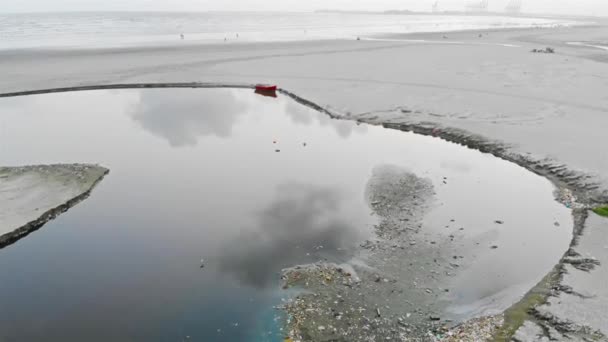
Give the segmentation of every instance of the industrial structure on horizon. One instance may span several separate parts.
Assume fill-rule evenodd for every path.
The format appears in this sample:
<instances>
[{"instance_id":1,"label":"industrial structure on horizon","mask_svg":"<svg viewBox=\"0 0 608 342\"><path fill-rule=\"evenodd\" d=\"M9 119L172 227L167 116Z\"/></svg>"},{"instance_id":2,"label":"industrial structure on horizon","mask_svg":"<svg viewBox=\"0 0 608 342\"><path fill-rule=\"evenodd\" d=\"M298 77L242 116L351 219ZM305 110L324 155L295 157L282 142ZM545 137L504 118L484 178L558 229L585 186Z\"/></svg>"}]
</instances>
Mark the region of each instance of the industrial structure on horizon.
<instances>
[{"instance_id":1,"label":"industrial structure on horizon","mask_svg":"<svg viewBox=\"0 0 608 342\"><path fill-rule=\"evenodd\" d=\"M508 4L505 9L505 12L512 14L517 14L521 13L522 5L522 0L511 0Z\"/></svg>"},{"instance_id":2,"label":"industrial structure on horizon","mask_svg":"<svg viewBox=\"0 0 608 342\"><path fill-rule=\"evenodd\" d=\"M465 13L489 13L489 0L468 0L465 4ZM523 0L510 0L504 10L505 13L512 14L522 14L522 8ZM442 11L439 4L440 0L435 0L432 5L432 13L459 13L454 11Z\"/></svg>"}]
</instances>

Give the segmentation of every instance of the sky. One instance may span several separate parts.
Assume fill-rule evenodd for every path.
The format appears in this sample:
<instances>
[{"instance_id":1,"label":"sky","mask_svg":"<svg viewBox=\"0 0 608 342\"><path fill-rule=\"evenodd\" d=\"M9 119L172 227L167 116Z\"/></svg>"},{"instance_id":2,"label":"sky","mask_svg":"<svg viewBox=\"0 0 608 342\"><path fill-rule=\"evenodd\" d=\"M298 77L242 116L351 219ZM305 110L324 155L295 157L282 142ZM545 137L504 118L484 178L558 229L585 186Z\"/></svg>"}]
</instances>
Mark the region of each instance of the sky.
<instances>
[{"instance_id":1,"label":"sky","mask_svg":"<svg viewBox=\"0 0 608 342\"><path fill-rule=\"evenodd\" d=\"M53 0L0 0L0 13L25 12L74 11L118 11L122 10L133 11L141 10L154 11L312 11L320 9L359 10L381 11L390 9L428 11L435 0L54 0ZM523 0L523 11L530 13L546 13L580 15L593 15L608 16L608 0ZM462 10L466 2L473 2L477 0L439 0L440 8L444 10ZM502 11L509 0L490 0L490 11Z\"/></svg>"}]
</instances>

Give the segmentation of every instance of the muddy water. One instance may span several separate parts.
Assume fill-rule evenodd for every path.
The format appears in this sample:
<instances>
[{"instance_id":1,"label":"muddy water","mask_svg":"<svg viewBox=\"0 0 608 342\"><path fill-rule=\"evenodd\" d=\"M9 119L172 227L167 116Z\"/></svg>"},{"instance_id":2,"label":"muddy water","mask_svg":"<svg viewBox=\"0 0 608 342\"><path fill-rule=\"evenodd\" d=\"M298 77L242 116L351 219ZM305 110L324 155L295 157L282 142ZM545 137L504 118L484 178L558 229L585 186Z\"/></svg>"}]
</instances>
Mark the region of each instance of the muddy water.
<instances>
[{"instance_id":1,"label":"muddy water","mask_svg":"<svg viewBox=\"0 0 608 342\"><path fill-rule=\"evenodd\" d=\"M0 340L80 341L135 340L158 341L274 341L282 338L280 312L273 309L287 294L279 289L278 273L284 267L324 260L343 263L355 255L361 242L372 237L375 219L365 197L365 188L375 167L388 164L405 168L434 183L435 198L432 209L424 222L424 234L447 237L453 235L462 265L449 284L446 313L460 319L504 309L547 273L567 248L572 233L569 212L553 200L551 183L510 163L437 139L332 119L287 99L262 97L246 90L164 90L83 91L79 92L3 99L0 103L0 165L83 162L100 164L112 170L89 199L13 246L0 250Z\"/></svg>"}]
</instances>

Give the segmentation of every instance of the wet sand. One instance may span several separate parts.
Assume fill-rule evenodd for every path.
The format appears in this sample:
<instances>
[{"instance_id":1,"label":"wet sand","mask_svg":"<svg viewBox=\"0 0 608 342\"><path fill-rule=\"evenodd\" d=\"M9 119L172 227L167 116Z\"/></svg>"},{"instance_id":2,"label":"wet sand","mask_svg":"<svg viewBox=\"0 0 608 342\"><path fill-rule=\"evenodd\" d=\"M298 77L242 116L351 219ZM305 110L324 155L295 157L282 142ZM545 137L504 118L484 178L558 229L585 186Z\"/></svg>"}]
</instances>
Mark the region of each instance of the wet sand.
<instances>
[{"instance_id":1,"label":"wet sand","mask_svg":"<svg viewBox=\"0 0 608 342\"><path fill-rule=\"evenodd\" d=\"M125 82L177 82L198 81L224 83L245 83L272 82L345 118L430 134L440 128L442 137L510 159L552 180L555 184L571 191L583 205L589 206L608 201L608 153L600 146L608 126L608 72L606 51L591 46L606 42L604 23L594 27L467 32L389 37L379 40L243 44L224 44L200 47L72 51L12 51L0 53L0 72L8 76L0 82L0 92L14 92L34 89ZM531 321L527 326L542 326L544 332L555 329L557 339L568 333L587 337L585 327L604 335L608 334L608 327L579 320L576 306L564 304L557 313L526 317ZM593 248L575 239L572 256L566 256L558 268L562 270L571 258L604 260L608 251ZM568 288L555 284L551 298L561 298L577 292L580 283L571 279L585 276L605 266L599 266L594 269L571 274ZM588 295L581 299L588 308L598 308L604 299L598 281L585 283ZM549 46L555 48L556 54L532 54L530 50ZM584 236L586 222L581 220L576 231ZM569 321L578 322L572 332L564 328ZM571 42L589 42L585 45L572 45ZM606 313L594 310L599 317Z\"/></svg>"},{"instance_id":2,"label":"wet sand","mask_svg":"<svg viewBox=\"0 0 608 342\"><path fill-rule=\"evenodd\" d=\"M549 157L574 169L591 173L604 182L608 163L600 152L587 154L579 151L596 149L598 140L603 137L608 100L604 95L606 84L605 51L588 47L567 45L572 41L601 40L603 27L513 30L502 32L483 32L481 39L478 32L447 33L444 40L441 34L415 35L407 39L429 39L427 43L367 41L339 41L211 45L200 47L70 51L9 51L0 53L0 71L7 77L0 84L1 92L91 84L147 82L182 82L197 81L221 83L244 83L271 82L323 106L329 106L341 113L361 116L364 112L375 112L361 119L374 121L371 117L378 116L377 122L434 122L449 127L458 128L512 145L513 152L530 153L541 158ZM550 55L529 53L532 48L542 48L552 45L558 53ZM513 47L498 46L494 43L517 45Z\"/></svg>"},{"instance_id":3,"label":"wet sand","mask_svg":"<svg viewBox=\"0 0 608 342\"><path fill-rule=\"evenodd\" d=\"M94 165L75 165L43 165L20 167L0 167L0 205L2 209L0 216L0 248L10 245L41 227L46 223L88 197L90 193L97 183L101 181L108 170L102 167Z\"/></svg>"}]
</instances>

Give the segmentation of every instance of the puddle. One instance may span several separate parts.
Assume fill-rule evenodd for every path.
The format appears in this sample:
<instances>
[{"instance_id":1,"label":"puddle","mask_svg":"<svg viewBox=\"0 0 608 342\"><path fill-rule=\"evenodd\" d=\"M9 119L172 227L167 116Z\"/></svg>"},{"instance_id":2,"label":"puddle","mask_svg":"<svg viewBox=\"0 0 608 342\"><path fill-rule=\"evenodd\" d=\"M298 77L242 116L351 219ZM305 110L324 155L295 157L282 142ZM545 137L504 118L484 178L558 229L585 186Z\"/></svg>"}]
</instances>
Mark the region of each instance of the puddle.
<instances>
[{"instance_id":1,"label":"puddle","mask_svg":"<svg viewBox=\"0 0 608 342\"><path fill-rule=\"evenodd\" d=\"M98 163L112 170L90 198L11 247L0 250L0 303L0 339L15 340L117 340L124 339L154 341L175 340L278 341L282 339L280 311L273 309L288 294L278 288L281 268L320 261L345 262L357 254L360 242L371 238L377 221L366 197L366 187L375 168L386 164L409 170L433 184L435 195L432 209L423 222L422 236L450 239L462 266L445 286L453 290L442 298L447 314L459 319L506 309L551 270L568 246L572 235L570 212L554 201L550 182L506 161L433 138L332 119L281 96L274 98L259 96L248 90L148 89L76 92L1 99L0 104L0 165L71 163Z\"/></svg>"}]
</instances>

